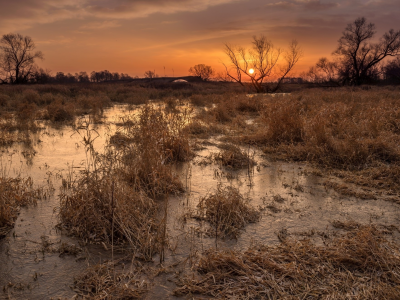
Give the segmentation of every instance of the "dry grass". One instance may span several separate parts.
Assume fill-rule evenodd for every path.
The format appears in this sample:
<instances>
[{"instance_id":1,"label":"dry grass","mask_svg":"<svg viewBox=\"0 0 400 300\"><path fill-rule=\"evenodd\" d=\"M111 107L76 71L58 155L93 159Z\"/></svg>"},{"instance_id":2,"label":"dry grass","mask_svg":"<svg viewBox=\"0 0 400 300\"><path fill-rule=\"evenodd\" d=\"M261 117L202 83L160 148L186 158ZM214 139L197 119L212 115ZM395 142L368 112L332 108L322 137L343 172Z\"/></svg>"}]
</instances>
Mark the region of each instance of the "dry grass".
<instances>
[{"instance_id":1,"label":"dry grass","mask_svg":"<svg viewBox=\"0 0 400 300\"><path fill-rule=\"evenodd\" d=\"M218 146L223 149L214 156L214 160L222 165L222 166L234 169L238 169L246 167L253 167L256 163L253 158L254 153L250 153L250 149L248 152L242 150L238 147L234 145L230 144L223 144Z\"/></svg>"},{"instance_id":2,"label":"dry grass","mask_svg":"<svg viewBox=\"0 0 400 300\"><path fill-rule=\"evenodd\" d=\"M64 122L69 120L70 116L66 118L67 114L74 116L84 114L101 115L104 108L112 105L112 103L126 103L132 105L139 105L147 103L149 101L164 101L175 106L171 99L177 99L184 100L191 97L198 98L207 105L224 98L226 93L242 93L243 89L235 84L231 85L207 83L203 84L191 84L182 86L175 84L163 84L153 83L145 84L140 82L136 83L104 83L98 84L94 83L80 84L64 84L11 85L0 86L0 109L4 111L15 112L20 110L20 106L25 105L32 106L34 109L29 112L29 117L35 117L39 109L47 109L49 113L43 116L58 123L57 118ZM58 116L54 117L53 112L58 112Z\"/></svg>"},{"instance_id":3,"label":"dry grass","mask_svg":"<svg viewBox=\"0 0 400 300\"><path fill-rule=\"evenodd\" d=\"M252 207L249 203L251 200L242 196L238 190L232 187L226 187L218 186L217 190L212 194L206 196L200 199L198 206L199 210L199 214L197 218L203 219L209 222L212 230L211 234L217 238L237 238L246 224L257 222L261 217L260 211Z\"/></svg>"},{"instance_id":4,"label":"dry grass","mask_svg":"<svg viewBox=\"0 0 400 300\"><path fill-rule=\"evenodd\" d=\"M176 174L173 173L169 163L189 160L193 154L189 142L189 138L185 127L190 117L190 111L167 113L150 105L145 105L140 112L138 118L124 120L125 125L120 130L120 135L124 136L126 141L120 148L119 154L122 158L124 166L120 169L126 180L131 183L151 196L161 195L180 192L183 188Z\"/></svg>"},{"instance_id":5,"label":"dry grass","mask_svg":"<svg viewBox=\"0 0 400 300\"><path fill-rule=\"evenodd\" d=\"M296 241L287 240L278 246L271 247L265 246L253 247L243 253L235 251L208 251L199 260L196 268L197 276L188 276L179 281L179 287L174 291L177 296L198 294L223 299L394 299L400 299L400 255L398 246L387 241L381 233L373 227L365 226L342 236L325 242L324 246L317 246L308 240Z\"/></svg>"},{"instance_id":6,"label":"dry grass","mask_svg":"<svg viewBox=\"0 0 400 300\"><path fill-rule=\"evenodd\" d=\"M177 175L172 170L170 162L186 160L191 154L187 135L183 130L187 116L183 113L178 112L168 114L150 105L145 105L141 110L138 116L124 120L118 133L110 138L110 142L105 148L104 154L100 154L93 148L93 143L96 138L96 132L90 129L88 124L79 126L78 133L82 135L83 143L88 154L86 170L74 178L70 176L68 180L64 180L64 187L60 196L60 213L61 225L70 233L86 240L113 245L118 244L128 244L130 249L145 260L151 260L154 254L162 252L166 241L165 227L166 215L162 220L157 220L157 199L182 191L183 186Z\"/></svg>"},{"instance_id":7,"label":"dry grass","mask_svg":"<svg viewBox=\"0 0 400 300\"><path fill-rule=\"evenodd\" d=\"M75 288L81 291L77 294L84 299L100 300L103 299L141 299L148 290L148 283L144 281L139 281L135 273L117 269L114 263L105 263L92 266L85 270L80 276L75 279Z\"/></svg>"},{"instance_id":8,"label":"dry grass","mask_svg":"<svg viewBox=\"0 0 400 300\"><path fill-rule=\"evenodd\" d=\"M398 182L400 182L398 167L400 163L400 91L381 88L371 90L338 89L333 91L321 90L307 90L281 98L265 98L263 104L259 109L260 119L257 130L250 132L245 132L236 137L236 141L261 146L270 157L298 161L307 161L315 163L322 167L343 172L342 176L348 178L353 177L351 181L365 185L399 190Z\"/></svg>"},{"instance_id":9,"label":"dry grass","mask_svg":"<svg viewBox=\"0 0 400 300\"><path fill-rule=\"evenodd\" d=\"M34 188L33 182L30 177L24 178L14 178L0 177L0 238L3 237L11 230L18 215L20 208L30 205L36 205L38 199L41 199L47 196L47 195L43 188Z\"/></svg>"},{"instance_id":10,"label":"dry grass","mask_svg":"<svg viewBox=\"0 0 400 300\"><path fill-rule=\"evenodd\" d=\"M156 220L157 205L154 201L131 187L126 183L120 180L115 174L107 176L101 176L99 172L93 172L83 176L60 194L60 210L59 214L62 225L69 233L89 241L100 242L104 242L110 245L127 243L131 246L133 251L147 260L151 258L158 250L158 242L157 237L159 228L159 224Z\"/></svg>"}]
</instances>

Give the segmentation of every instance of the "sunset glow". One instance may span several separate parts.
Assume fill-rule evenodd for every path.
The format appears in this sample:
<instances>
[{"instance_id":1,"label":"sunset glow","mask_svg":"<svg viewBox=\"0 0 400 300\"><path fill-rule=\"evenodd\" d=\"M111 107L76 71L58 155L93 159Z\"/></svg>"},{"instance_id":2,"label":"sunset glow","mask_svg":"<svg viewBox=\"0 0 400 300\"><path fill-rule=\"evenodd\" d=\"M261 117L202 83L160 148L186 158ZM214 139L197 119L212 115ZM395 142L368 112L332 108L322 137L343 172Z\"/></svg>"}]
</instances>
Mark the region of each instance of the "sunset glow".
<instances>
[{"instance_id":1,"label":"sunset glow","mask_svg":"<svg viewBox=\"0 0 400 300\"><path fill-rule=\"evenodd\" d=\"M298 73L306 70L322 56L330 56L337 45L337 41L346 25L357 17L368 16L368 20L376 24L380 32L386 32L396 24L400 9L399 2L392 0L370 1L323 1L309 0L305 1L223 0L208 1L200 0L108 1L48 0L28 0L22 5L17 1L0 0L0 34L17 33L29 36L35 41L38 50L43 52L44 60L39 62L40 67L49 70L53 73L108 70L112 72L122 72L134 76L143 76L145 71L152 70L161 75L172 76L188 75L188 68L200 63L212 66L218 72L223 72L224 68L221 62L228 62L222 47L224 43L246 47L251 46L251 36L263 34L271 40L275 47L284 49L292 39L297 39L304 50L304 56L293 72Z\"/></svg>"},{"instance_id":2,"label":"sunset glow","mask_svg":"<svg viewBox=\"0 0 400 300\"><path fill-rule=\"evenodd\" d=\"M250 73L251 75L254 74L255 70L254 72L254 69L250 69L249 71L249 75Z\"/></svg>"}]
</instances>

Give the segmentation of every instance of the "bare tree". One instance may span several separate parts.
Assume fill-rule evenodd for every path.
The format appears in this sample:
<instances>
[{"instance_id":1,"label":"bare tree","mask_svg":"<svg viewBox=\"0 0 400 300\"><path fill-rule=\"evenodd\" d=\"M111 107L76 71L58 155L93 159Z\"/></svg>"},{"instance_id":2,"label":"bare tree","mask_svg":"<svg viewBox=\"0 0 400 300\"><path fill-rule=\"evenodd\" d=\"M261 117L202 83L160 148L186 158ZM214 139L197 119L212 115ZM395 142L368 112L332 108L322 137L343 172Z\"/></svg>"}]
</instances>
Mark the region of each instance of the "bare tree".
<instances>
[{"instance_id":1,"label":"bare tree","mask_svg":"<svg viewBox=\"0 0 400 300\"><path fill-rule=\"evenodd\" d=\"M204 64L198 64L189 69L189 74L194 75L192 76L197 76L201 77L202 80L207 81L215 74L215 72L212 68L211 66L208 66Z\"/></svg>"},{"instance_id":2,"label":"bare tree","mask_svg":"<svg viewBox=\"0 0 400 300\"><path fill-rule=\"evenodd\" d=\"M154 69L154 71L148 70L150 71L146 71L144 74L144 77L147 78L151 79L159 77L156 73Z\"/></svg>"},{"instance_id":3,"label":"bare tree","mask_svg":"<svg viewBox=\"0 0 400 300\"><path fill-rule=\"evenodd\" d=\"M224 72L219 72L215 75L215 79L218 81L223 82L233 82L232 78L230 77L226 71L222 71Z\"/></svg>"},{"instance_id":4,"label":"bare tree","mask_svg":"<svg viewBox=\"0 0 400 300\"><path fill-rule=\"evenodd\" d=\"M0 41L0 67L7 76L7 80L13 83L19 83L28 81L29 77L35 72L35 59L43 59L43 54L39 51L34 52L36 47L33 41L30 37L26 36L25 37L20 34L13 34L12 33L3 35Z\"/></svg>"},{"instance_id":5,"label":"bare tree","mask_svg":"<svg viewBox=\"0 0 400 300\"><path fill-rule=\"evenodd\" d=\"M222 64L225 66L227 74L231 79L243 85L243 75L249 77L254 88L256 89L257 93L266 92L276 92L279 88L283 80L290 72L302 56L302 52L296 40L291 43L288 50L284 51L278 48L274 48L273 44L264 36L257 37L254 35L251 49L246 50L245 48L233 46L225 43L225 52L230 61L230 65ZM265 84L266 79L270 78L273 75L277 75L278 79L277 83L273 86ZM278 66L278 62L283 55L284 64ZM279 71L275 72L278 67Z\"/></svg>"},{"instance_id":6,"label":"bare tree","mask_svg":"<svg viewBox=\"0 0 400 300\"><path fill-rule=\"evenodd\" d=\"M336 61L330 61L324 57L320 58L316 65L310 68L308 72L307 72L302 76L308 81L316 83L320 85L329 86L338 86L342 85L341 72L339 67L340 63Z\"/></svg>"},{"instance_id":7,"label":"bare tree","mask_svg":"<svg viewBox=\"0 0 400 300\"><path fill-rule=\"evenodd\" d=\"M367 23L366 19L363 17L357 19L352 23L348 25L344 31L342 37L338 40L339 44L334 54L338 56L341 62L343 76L347 79L349 84L358 85L365 83L368 78L375 72L378 65L382 60L389 56L393 57L400 55L400 31L389 30L377 43L370 43L376 32L375 29L375 25L371 23Z\"/></svg>"}]
</instances>

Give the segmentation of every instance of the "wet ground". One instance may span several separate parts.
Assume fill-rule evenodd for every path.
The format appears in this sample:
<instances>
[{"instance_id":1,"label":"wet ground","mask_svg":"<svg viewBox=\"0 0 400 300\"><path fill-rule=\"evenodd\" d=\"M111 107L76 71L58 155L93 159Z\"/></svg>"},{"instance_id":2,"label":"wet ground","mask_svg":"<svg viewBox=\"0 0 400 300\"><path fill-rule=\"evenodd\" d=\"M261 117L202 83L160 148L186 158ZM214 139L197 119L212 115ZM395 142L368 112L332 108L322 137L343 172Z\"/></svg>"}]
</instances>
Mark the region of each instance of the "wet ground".
<instances>
[{"instance_id":1,"label":"wet ground","mask_svg":"<svg viewBox=\"0 0 400 300\"><path fill-rule=\"evenodd\" d=\"M245 250L253 243L275 244L279 242L278 232L296 236L308 236L318 240L329 234L334 234L339 230L332 226L332 221L353 221L365 224L373 223L383 227L400 224L400 206L394 202L382 200L363 200L352 197L344 197L323 185L328 177L313 175L312 168L304 164L273 162L255 151L257 166L239 171L232 171L213 163L204 165L200 163L211 153L219 151L217 139L211 139L191 162L177 165L176 170L180 175L187 191L184 195L168 198L168 233L170 248L166 255L165 266L177 265L176 270L170 269L154 279L146 299L175 298L170 294L175 286L173 282L177 271L190 267L190 258L197 253L212 247ZM39 202L37 206L22 209L13 229L6 238L0 241L0 286L3 290L0 294L0 299L70 299L76 294L72 288L74 279L89 264L110 259L112 254L100 246L82 246L79 240L65 235L56 228L59 203L57 195L63 178L84 167L86 158L81 136L68 126L57 128L45 126L34 139L32 146L16 145L1 152L2 172L10 176L31 176L37 186L54 187L55 191L53 196ZM182 217L186 212L195 211L200 198L215 191L219 184L236 187L247 197L251 198L251 204L264 210L261 222L248 225L237 240L219 240L216 245L215 239L206 234L207 225L190 218L183 222ZM94 144L100 152L108 136L115 131L115 123L119 121L119 116L129 113L123 106L117 106L106 111L107 120L102 124L94 125L93 137L97 137ZM62 244L79 246L83 251L73 255L64 255L59 251ZM390 237L399 241L399 232L394 232ZM158 257L154 257L154 264L149 264L149 268L156 268Z\"/></svg>"}]
</instances>

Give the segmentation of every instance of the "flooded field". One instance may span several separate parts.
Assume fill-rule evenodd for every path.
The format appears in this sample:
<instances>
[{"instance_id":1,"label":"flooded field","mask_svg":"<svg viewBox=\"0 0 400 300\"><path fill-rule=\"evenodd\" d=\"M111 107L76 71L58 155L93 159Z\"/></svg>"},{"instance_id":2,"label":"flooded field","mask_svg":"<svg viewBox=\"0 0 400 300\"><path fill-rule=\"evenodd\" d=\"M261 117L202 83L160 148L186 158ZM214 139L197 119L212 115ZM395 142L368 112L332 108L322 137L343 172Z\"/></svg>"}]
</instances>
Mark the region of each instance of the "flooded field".
<instances>
[{"instance_id":1,"label":"flooded field","mask_svg":"<svg viewBox=\"0 0 400 300\"><path fill-rule=\"evenodd\" d=\"M399 222L400 218L399 199L395 196L389 197L375 193L373 197L357 197L339 194L332 186L343 184L340 179L323 174L310 165L302 163L275 161L258 149L246 146L241 150L250 154L255 163L239 169L229 168L211 158L221 150L221 136L196 140L195 157L189 161L173 163L173 169L182 182L183 189L181 193L157 197L159 218L166 218L165 251L154 253L152 262L146 262L134 253L122 250L127 246L112 247L109 243L100 241L95 243L68 235L59 224L60 200L59 196L62 186L90 164L90 158L85 143L89 131L95 151L102 153L106 144L115 133L122 117L133 114L127 106L122 105L106 109L104 121L89 127L69 126L55 127L41 124L42 129L35 134L29 146L17 143L1 150L1 172L8 177L31 177L36 187L43 187L49 196L26 208L22 208L13 228L0 243L0 273L1 299L69 299L84 295L83 290L76 287L76 280L86 268L112 260L124 272L134 271L137 286L148 292L138 295L147 299L164 299L187 298L184 294L174 293L180 275L189 274L197 257L209 249L244 251L255 245L277 245L289 238L298 239L308 238L318 245L322 245L331 238L364 225L373 225L387 233L386 238L396 243L400 242ZM199 209L200 202L220 189L230 189L238 191L252 208L256 209L259 214L257 221L248 223L236 232L236 238L219 238L205 216ZM87 116L80 119L81 125L90 120Z\"/></svg>"}]
</instances>

